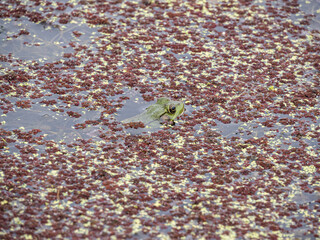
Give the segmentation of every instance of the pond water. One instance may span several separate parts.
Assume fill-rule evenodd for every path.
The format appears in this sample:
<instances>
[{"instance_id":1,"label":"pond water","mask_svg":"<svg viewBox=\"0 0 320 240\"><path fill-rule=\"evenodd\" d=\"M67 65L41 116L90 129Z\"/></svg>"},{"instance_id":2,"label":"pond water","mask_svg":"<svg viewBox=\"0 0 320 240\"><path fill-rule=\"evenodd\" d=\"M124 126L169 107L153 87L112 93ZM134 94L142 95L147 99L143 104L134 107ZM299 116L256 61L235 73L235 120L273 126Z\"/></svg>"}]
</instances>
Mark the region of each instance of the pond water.
<instances>
[{"instance_id":1,"label":"pond water","mask_svg":"<svg viewBox=\"0 0 320 240\"><path fill-rule=\"evenodd\" d=\"M95 1L91 0L63 1L22 1L0 1L0 145L1 235L4 239L19 238L39 239L44 238L197 239L319 239L320 199L320 101L320 1L283 1L255 0L249 1L127 0ZM184 102L186 110L176 121L175 125L162 125L156 128L145 128L140 125L124 125L121 121L142 112L161 97Z\"/></svg>"}]
</instances>

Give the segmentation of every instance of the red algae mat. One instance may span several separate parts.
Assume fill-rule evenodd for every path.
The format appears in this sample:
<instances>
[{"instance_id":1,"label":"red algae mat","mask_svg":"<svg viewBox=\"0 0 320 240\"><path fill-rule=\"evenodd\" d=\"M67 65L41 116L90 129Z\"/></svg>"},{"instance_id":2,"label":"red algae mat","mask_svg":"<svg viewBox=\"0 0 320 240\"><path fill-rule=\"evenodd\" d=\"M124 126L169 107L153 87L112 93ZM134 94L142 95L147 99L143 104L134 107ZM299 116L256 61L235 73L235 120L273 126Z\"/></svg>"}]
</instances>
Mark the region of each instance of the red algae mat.
<instances>
[{"instance_id":1,"label":"red algae mat","mask_svg":"<svg viewBox=\"0 0 320 240\"><path fill-rule=\"evenodd\" d=\"M320 127L319 95L320 61L319 2L290 0L277 1L265 0L214 1L194 0L86 0L60 1L38 0L1 0L0 5L0 36L1 44L0 67L0 239L86 239L320 239L320 161L319 157ZM163 126L158 129L144 128L143 124L121 124L122 119L139 113L159 97L167 97L185 103L186 111L173 126Z\"/></svg>"}]
</instances>

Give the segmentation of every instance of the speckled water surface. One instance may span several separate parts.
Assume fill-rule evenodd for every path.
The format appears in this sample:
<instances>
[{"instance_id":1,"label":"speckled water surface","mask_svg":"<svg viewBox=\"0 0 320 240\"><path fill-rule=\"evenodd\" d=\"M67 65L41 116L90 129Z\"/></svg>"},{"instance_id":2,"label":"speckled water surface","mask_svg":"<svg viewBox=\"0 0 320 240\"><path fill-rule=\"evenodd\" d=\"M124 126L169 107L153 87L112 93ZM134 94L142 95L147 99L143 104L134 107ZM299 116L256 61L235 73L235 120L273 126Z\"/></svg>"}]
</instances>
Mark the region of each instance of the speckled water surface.
<instances>
[{"instance_id":1,"label":"speckled water surface","mask_svg":"<svg viewBox=\"0 0 320 240\"><path fill-rule=\"evenodd\" d=\"M36 0L0 0L0 239L93 239L98 238L111 239L320 239L320 102L320 1L224 0L82 0L58 1ZM140 123L122 124L121 120L142 112L161 96L185 103L186 111L176 122L175 126L164 125L160 128L146 128Z\"/></svg>"}]
</instances>

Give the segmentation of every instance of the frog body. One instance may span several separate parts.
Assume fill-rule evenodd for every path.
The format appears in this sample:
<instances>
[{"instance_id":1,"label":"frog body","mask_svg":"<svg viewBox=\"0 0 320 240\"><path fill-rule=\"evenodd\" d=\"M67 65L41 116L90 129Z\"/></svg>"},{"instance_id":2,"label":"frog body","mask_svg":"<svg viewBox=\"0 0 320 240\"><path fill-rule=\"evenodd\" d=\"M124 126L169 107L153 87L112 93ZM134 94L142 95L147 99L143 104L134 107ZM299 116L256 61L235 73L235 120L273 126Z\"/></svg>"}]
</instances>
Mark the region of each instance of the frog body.
<instances>
[{"instance_id":1,"label":"frog body","mask_svg":"<svg viewBox=\"0 0 320 240\"><path fill-rule=\"evenodd\" d=\"M163 98L159 98L156 103L150 106L142 113L130 118L123 120L122 123L141 122L145 125L148 126L153 126L160 122L164 120L174 124L174 120L183 113L185 109L184 106L184 102L174 101L164 97Z\"/></svg>"}]
</instances>

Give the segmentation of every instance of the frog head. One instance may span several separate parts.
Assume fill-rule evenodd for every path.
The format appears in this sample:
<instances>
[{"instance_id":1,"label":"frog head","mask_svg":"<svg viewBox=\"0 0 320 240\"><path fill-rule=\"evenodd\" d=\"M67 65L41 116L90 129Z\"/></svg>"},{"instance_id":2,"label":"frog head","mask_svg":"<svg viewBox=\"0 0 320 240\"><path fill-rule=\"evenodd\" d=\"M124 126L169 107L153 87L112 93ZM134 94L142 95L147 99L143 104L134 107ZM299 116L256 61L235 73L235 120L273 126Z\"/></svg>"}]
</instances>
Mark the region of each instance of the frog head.
<instances>
[{"instance_id":1,"label":"frog head","mask_svg":"<svg viewBox=\"0 0 320 240\"><path fill-rule=\"evenodd\" d=\"M185 110L184 103L182 102L177 101L173 101L167 98L160 98L157 100L157 104L161 105L164 107L165 111L164 115L172 121L182 114Z\"/></svg>"}]
</instances>

